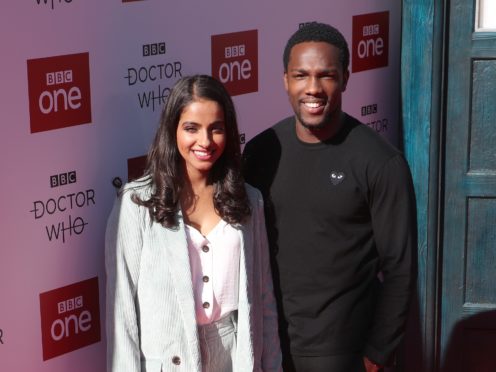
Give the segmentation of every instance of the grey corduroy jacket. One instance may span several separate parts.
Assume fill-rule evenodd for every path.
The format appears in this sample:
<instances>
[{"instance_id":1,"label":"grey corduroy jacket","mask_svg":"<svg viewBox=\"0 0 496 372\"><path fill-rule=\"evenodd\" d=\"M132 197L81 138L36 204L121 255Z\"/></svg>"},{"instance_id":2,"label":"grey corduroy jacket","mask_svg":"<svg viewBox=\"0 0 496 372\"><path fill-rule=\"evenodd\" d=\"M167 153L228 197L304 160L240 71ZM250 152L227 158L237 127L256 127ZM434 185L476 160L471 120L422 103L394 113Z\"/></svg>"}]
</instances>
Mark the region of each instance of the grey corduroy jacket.
<instances>
[{"instance_id":1,"label":"grey corduroy jacket","mask_svg":"<svg viewBox=\"0 0 496 372\"><path fill-rule=\"evenodd\" d=\"M179 213L179 225L177 229L168 229L151 220L147 209L134 203L130 198L134 191L142 197L150 194L150 187L138 181L127 185L116 201L108 221L106 233L105 259L107 278L106 322L107 334L107 371L112 372L163 372L168 371L201 372L201 357L198 338L189 257L183 219ZM234 363L234 372L281 371L281 357L277 327L277 315L270 269L262 199L258 190L246 184L252 211L250 218L238 230L241 238L240 273L236 357Z\"/></svg>"}]
</instances>

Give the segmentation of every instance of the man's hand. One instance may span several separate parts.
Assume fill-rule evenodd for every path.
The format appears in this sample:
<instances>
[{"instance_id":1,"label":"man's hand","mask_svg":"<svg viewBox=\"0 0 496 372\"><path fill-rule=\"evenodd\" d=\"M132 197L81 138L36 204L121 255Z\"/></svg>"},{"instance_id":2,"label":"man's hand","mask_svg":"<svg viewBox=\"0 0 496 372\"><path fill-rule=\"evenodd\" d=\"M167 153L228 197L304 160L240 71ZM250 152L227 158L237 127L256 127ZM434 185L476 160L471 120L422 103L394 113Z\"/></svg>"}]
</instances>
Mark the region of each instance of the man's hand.
<instances>
[{"instance_id":1,"label":"man's hand","mask_svg":"<svg viewBox=\"0 0 496 372\"><path fill-rule=\"evenodd\" d=\"M366 372L379 372L383 370L383 366L376 364L370 360L365 356L363 357L365 369Z\"/></svg>"}]
</instances>

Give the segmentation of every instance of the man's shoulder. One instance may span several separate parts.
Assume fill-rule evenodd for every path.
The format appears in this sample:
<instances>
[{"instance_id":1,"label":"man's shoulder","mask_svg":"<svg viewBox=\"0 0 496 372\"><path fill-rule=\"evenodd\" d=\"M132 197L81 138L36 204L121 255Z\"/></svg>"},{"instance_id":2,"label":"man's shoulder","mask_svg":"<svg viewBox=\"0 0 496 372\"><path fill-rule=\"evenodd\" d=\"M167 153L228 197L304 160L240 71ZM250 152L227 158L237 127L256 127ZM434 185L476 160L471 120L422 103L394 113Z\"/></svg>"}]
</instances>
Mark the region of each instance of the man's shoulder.
<instances>
[{"instance_id":1,"label":"man's shoulder","mask_svg":"<svg viewBox=\"0 0 496 372\"><path fill-rule=\"evenodd\" d=\"M352 116L348 114L346 114L347 127L349 128L350 142L355 144L358 147L367 152L367 156L374 155L381 157L390 157L395 156L401 153L399 149L387 139L376 131Z\"/></svg>"},{"instance_id":2,"label":"man's shoulder","mask_svg":"<svg viewBox=\"0 0 496 372\"><path fill-rule=\"evenodd\" d=\"M263 131L250 140L245 146L243 152L243 170L244 176L247 182L258 187L264 194L268 187L267 182L277 170L282 151L294 125L291 125L291 120L295 120L290 117L282 120L271 127Z\"/></svg>"},{"instance_id":3,"label":"man's shoulder","mask_svg":"<svg viewBox=\"0 0 496 372\"><path fill-rule=\"evenodd\" d=\"M285 138L293 126L291 125L294 121L294 117L290 116L281 120L270 127L264 130L252 138L247 144L248 147L253 146L264 146L269 145L275 141L279 141Z\"/></svg>"},{"instance_id":4,"label":"man's shoulder","mask_svg":"<svg viewBox=\"0 0 496 372\"><path fill-rule=\"evenodd\" d=\"M276 123L272 126L272 129L279 133L289 131L294 128L295 121L295 117L293 116L289 116L285 118L284 118Z\"/></svg>"}]
</instances>

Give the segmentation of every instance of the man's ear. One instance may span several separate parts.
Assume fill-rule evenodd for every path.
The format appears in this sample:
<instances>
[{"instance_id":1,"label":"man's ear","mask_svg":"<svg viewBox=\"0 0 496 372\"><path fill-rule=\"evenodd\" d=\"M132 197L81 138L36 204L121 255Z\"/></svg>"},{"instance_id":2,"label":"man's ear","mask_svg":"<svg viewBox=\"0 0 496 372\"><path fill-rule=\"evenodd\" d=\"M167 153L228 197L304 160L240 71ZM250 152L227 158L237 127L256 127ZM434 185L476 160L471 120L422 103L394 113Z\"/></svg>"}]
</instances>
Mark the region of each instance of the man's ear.
<instances>
[{"instance_id":1,"label":"man's ear","mask_svg":"<svg viewBox=\"0 0 496 372\"><path fill-rule=\"evenodd\" d=\"M288 91L288 76L287 72L285 72L283 77L285 90Z\"/></svg>"},{"instance_id":2,"label":"man's ear","mask_svg":"<svg viewBox=\"0 0 496 372\"><path fill-rule=\"evenodd\" d=\"M350 74L349 69L347 69L343 74L343 81L342 92L345 92L346 90L347 85Z\"/></svg>"}]
</instances>

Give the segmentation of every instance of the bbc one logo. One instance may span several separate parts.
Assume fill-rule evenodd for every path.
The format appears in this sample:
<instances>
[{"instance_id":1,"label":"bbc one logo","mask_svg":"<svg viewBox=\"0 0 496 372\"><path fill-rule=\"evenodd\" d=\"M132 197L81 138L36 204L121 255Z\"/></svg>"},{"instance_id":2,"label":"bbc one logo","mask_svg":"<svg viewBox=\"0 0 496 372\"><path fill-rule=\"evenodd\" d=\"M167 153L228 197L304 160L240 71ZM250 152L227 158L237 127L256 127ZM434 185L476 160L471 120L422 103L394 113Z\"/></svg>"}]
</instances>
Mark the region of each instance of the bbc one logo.
<instances>
[{"instance_id":1,"label":"bbc one logo","mask_svg":"<svg viewBox=\"0 0 496 372\"><path fill-rule=\"evenodd\" d=\"M234 96L258 91L258 30L250 30L241 32L231 33L211 36L212 60L212 75L224 84L230 95Z\"/></svg>"},{"instance_id":2,"label":"bbc one logo","mask_svg":"<svg viewBox=\"0 0 496 372\"><path fill-rule=\"evenodd\" d=\"M140 156L132 158L127 159L128 177L128 181L132 181L139 178L143 176L146 167L147 155L142 155L144 156Z\"/></svg>"},{"instance_id":3,"label":"bbc one logo","mask_svg":"<svg viewBox=\"0 0 496 372\"><path fill-rule=\"evenodd\" d=\"M79 125L91 122L91 108L89 62L89 54L84 53L36 59L27 60L30 121L31 133L39 132Z\"/></svg>"},{"instance_id":4,"label":"bbc one logo","mask_svg":"<svg viewBox=\"0 0 496 372\"><path fill-rule=\"evenodd\" d=\"M388 66L389 34L389 11L383 12L375 13L353 16L353 22L352 43L353 47L352 54L352 72L358 72Z\"/></svg>"},{"instance_id":5,"label":"bbc one logo","mask_svg":"<svg viewBox=\"0 0 496 372\"><path fill-rule=\"evenodd\" d=\"M78 349L100 341L100 324L98 278L93 278L43 293L39 295L40 303L43 355L44 361Z\"/></svg>"}]
</instances>

